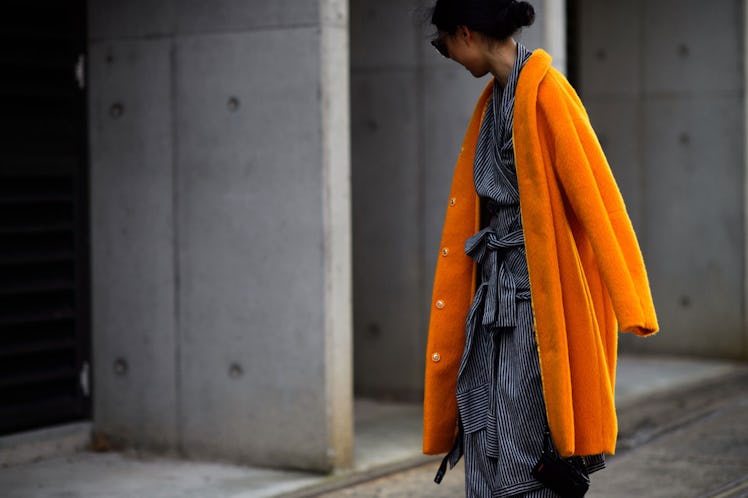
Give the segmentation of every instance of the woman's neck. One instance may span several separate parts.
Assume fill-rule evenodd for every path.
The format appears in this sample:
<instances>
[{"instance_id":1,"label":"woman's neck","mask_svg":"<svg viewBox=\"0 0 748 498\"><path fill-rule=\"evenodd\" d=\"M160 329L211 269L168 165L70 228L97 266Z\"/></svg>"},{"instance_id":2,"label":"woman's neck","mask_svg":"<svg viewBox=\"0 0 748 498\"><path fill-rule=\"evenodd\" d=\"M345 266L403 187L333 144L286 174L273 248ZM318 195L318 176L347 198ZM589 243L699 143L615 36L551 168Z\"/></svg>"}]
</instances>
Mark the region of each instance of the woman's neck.
<instances>
[{"instance_id":1,"label":"woman's neck","mask_svg":"<svg viewBox=\"0 0 748 498\"><path fill-rule=\"evenodd\" d=\"M507 40L491 44L485 55L489 65L490 71L503 88L506 84L517 57L517 42L512 38L508 38Z\"/></svg>"}]
</instances>

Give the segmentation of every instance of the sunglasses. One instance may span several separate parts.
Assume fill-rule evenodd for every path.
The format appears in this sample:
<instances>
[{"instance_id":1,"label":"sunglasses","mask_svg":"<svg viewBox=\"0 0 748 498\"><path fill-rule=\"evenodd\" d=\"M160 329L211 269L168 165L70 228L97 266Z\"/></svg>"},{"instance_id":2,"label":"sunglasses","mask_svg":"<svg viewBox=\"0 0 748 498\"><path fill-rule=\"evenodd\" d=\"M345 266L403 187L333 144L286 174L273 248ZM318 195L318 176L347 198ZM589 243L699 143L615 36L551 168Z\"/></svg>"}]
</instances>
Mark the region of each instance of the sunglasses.
<instances>
[{"instance_id":1,"label":"sunglasses","mask_svg":"<svg viewBox=\"0 0 748 498\"><path fill-rule=\"evenodd\" d=\"M448 48L447 49L445 38L442 36L440 36L430 42L433 47L445 58L450 58Z\"/></svg>"}]
</instances>

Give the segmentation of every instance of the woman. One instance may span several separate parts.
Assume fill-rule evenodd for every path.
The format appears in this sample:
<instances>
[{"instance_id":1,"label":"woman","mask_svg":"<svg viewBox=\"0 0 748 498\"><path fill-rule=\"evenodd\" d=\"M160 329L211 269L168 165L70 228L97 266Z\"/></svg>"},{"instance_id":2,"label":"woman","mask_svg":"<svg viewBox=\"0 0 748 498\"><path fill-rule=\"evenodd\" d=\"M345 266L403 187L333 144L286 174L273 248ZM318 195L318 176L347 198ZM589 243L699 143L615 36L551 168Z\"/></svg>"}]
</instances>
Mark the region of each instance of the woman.
<instances>
[{"instance_id":1,"label":"woman","mask_svg":"<svg viewBox=\"0 0 748 498\"><path fill-rule=\"evenodd\" d=\"M657 332L658 326L641 253L622 199L581 101L564 77L551 66L551 57L541 49L531 53L511 36L534 21L534 8L526 2L499 0L437 0L431 19L439 34L431 43L446 57L464 66L474 76L494 75L478 101L455 170L435 276L428 344L424 409L424 453L448 453L435 479L440 482L448 462L453 466L464 453L467 497L560 496L563 485L532 473L546 446L574 465L563 470L585 476L604 467L604 453L614 453L617 432L614 393L618 329L644 336Z\"/></svg>"}]
</instances>

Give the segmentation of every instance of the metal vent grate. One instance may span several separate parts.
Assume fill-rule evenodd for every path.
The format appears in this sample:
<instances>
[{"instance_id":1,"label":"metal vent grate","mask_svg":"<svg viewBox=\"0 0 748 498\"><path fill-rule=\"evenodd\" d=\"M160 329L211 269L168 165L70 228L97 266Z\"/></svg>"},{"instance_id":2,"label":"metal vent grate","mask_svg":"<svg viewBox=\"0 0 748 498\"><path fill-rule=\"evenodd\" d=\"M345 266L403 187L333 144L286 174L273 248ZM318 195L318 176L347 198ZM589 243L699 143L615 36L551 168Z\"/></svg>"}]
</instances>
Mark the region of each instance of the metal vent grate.
<instances>
[{"instance_id":1,"label":"metal vent grate","mask_svg":"<svg viewBox=\"0 0 748 498\"><path fill-rule=\"evenodd\" d=\"M85 2L15 1L4 2L0 26L0 140L0 334L0 435L88 417L91 408L80 373L88 371L89 358L87 205L86 182L87 168L85 110L85 96L81 86L79 60L85 52Z\"/></svg>"}]
</instances>

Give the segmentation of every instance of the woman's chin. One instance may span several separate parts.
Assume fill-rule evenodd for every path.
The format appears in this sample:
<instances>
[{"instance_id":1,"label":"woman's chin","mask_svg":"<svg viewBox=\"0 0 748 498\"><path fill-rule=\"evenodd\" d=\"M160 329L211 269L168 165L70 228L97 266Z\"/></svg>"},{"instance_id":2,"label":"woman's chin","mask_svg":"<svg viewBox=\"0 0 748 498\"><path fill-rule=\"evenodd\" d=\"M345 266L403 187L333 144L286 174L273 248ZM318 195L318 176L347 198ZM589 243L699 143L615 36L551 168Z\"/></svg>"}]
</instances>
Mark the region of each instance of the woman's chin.
<instances>
[{"instance_id":1,"label":"woman's chin","mask_svg":"<svg viewBox=\"0 0 748 498\"><path fill-rule=\"evenodd\" d=\"M473 76L476 78L481 78L490 72L486 69L472 69L468 68L468 70L471 74Z\"/></svg>"},{"instance_id":2,"label":"woman's chin","mask_svg":"<svg viewBox=\"0 0 748 498\"><path fill-rule=\"evenodd\" d=\"M481 78L488 74L488 71L475 71L471 70L470 73L471 74L477 78Z\"/></svg>"}]
</instances>

